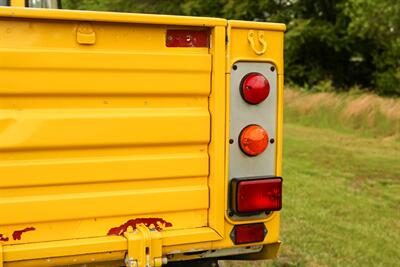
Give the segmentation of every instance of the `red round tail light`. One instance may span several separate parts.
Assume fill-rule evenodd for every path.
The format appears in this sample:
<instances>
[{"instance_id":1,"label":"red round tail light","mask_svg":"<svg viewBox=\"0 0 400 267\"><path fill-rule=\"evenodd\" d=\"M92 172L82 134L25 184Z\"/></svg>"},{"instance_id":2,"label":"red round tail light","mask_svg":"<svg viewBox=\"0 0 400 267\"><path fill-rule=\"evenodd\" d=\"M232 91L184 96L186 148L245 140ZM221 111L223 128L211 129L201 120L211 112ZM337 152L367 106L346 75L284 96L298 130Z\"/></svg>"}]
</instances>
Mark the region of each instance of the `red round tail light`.
<instances>
[{"instance_id":1,"label":"red round tail light","mask_svg":"<svg viewBox=\"0 0 400 267\"><path fill-rule=\"evenodd\" d=\"M252 104L258 104L264 101L268 96L270 92L270 85L268 81L265 76L259 73L249 73L242 79L240 89L241 94L243 98L247 103Z\"/></svg>"},{"instance_id":2,"label":"red round tail light","mask_svg":"<svg viewBox=\"0 0 400 267\"><path fill-rule=\"evenodd\" d=\"M250 125L246 127L242 130L242 131L239 138L239 145L243 152L249 156L256 156L260 154L266 149L268 145L269 139L267 132L261 126L257 125Z\"/></svg>"}]
</instances>

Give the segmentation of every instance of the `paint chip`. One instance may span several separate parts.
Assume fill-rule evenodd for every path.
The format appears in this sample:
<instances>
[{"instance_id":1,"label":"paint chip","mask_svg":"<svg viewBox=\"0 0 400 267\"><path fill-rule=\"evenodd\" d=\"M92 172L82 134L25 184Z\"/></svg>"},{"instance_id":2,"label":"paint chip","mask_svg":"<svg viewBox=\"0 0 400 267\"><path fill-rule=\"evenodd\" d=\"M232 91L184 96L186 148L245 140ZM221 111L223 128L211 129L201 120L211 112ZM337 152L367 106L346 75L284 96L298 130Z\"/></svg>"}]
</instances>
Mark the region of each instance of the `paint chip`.
<instances>
[{"instance_id":1,"label":"paint chip","mask_svg":"<svg viewBox=\"0 0 400 267\"><path fill-rule=\"evenodd\" d=\"M23 233L30 231L34 231L36 229L33 227L28 227L22 230L18 230L14 231L12 237L13 235L13 240L21 240L21 237Z\"/></svg>"},{"instance_id":2,"label":"paint chip","mask_svg":"<svg viewBox=\"0 0 400 267\"><path fill-rule=\"evenodd\" d=\"M122 236L127 230L130 225L133 229L136 229L136 225L143 224L147 227L155 229L158 231L160 231L165 228L167 227L171 227L172 223L168 222L161 218L138 218L136 219L132 219L123 224L118 227L111 228L108 232L107 235L118 235Z\"/></svg>"}]
</instances>

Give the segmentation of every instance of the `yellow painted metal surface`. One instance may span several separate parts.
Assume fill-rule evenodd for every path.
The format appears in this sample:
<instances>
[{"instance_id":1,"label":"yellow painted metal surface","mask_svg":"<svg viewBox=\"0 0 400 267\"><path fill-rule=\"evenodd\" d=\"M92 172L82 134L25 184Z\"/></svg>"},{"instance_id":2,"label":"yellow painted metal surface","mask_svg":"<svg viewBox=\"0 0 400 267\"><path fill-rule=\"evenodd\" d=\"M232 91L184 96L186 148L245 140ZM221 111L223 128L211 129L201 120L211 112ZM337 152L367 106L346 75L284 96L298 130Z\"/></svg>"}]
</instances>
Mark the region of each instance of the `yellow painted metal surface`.
<instances>
[{"instance_id":1,"label":"yellow painted metal surface","mask_svg":"<svg viewBox=\"0 0 400 267\"><path fill-rule=\"evenodd\" d=\"M0 16L20 18L43 19L51 19L73 21L81 21L85 22L89 21L98 22L127 23L134 23L150 25L162 25L185 26L214 27L215 26L226 26L227 22L225 19L213 18L182 16L156 15L144 14L114 13L110 12L76 11L64 10L48 9L44 10L25 8L15 8L11 9L7 8L0 8ZM24 0L11 0L18 2L24 2Z\"/></svg>"},{"instance_id":2,"label":"yellow painted metal surface","mask_svg":"<svg viewBox=\"0 0 400 267\"><path fill-rule=\"evenodd\" d=\"M278 73L278 80L277 109L276 114L277 118L276 133L276 176L282 176L282 156L283 126L283 51L283 46L285 25L281 24L238 21L229 21L227 29L227 35L228 41L227 45L226 76L226 89L229 93L230 83L230 71L234 63L239 61L260 62L268 62L275 65ZM266 244L276 244L273 249L263 250L257 255L241 256L241 259L263 259L276 257L279 250L280 242L280 212L274 212L265 219L255 220L241 221L240 224L245 224L257 222L263 222L268 230L268 233L263 243ZM249 32L256 32L263 31L263 40L266 40L266 50L262 53L256 53L260 50L263 50L262 43L258 44L254 44L257 51L255 51L253 45L249 41ZM229 235L232 230L234 225L240 223L231 220L228 216L225 216L225 237ZM232 245L231 241L227 237L221 240L213 242L213 247L228 247ZM226 129L226 152L228 148L229 119L225 123ZM229 114L229 101L227 101L226 114ZM228 200L225 199L226 210L228 208ZM228 185L225 189L225 194L228 195Z\"/></svg>"},{"instance_id":3,"label":"yellow painted metal surface","mask_svg":"<svg viewBox=\"0 0 400 267\"><path fill-rule=\"evenodd\" d=\"M224 199L226 198L225 191L226 182L225 179L227 176L225 165L226 165L226 157L225 150L226 142L225 138L226 132L225 125L227 120L225 110L226 102L225 73L224 69L225 57L225 44L226 32L225 27L217 26L212 30L213 38L211 43L213 58L213 62L211 86L211 92L209 100L209 111L211 115L211 141L209 145L210 165L209 181L210 195L209 220L209 226L222 236L224 232L224 208L225 210Z\"/></svg>"},{"instance_id":4,"label":"yellow painted metal surface","mask_svg":"<svg viewBox=\"0 0 400 267\"><path fill-rule=\"evenodd\" d=\"M10 0L10 6L15 7L25 7L25 0Z\"/></svg>"},{"instance_id":5,"label":"yellow painted metal surface","mask_svg":"<svg viewBox=\"0 0 400 267\"><path fill-rule=\"evenodd\" d=\"M124 236L127 240L128 243L126 259L126 266L150 266L159 267L167 263L167 258L162 256L162 236L160 232L149 228L144 225L137 225L135 232L132 227L128 228L126 232L124 232Z\"/></svg>"},{"instance_id":6,"label":"yellow painted metal surface","mask_svg":"<svg viewBox=\"0 0 400 267\"><path fill-rule=\"evenodd\" d=\"M5 41L0 43L0 73L3 78L0 88L0 197L0 212L7 215L0 220L0 233L8 236L6 245L74 238L105 236L111 229L137 218L159 218L171 224L171 230L208 226L209 190L209 161L208 146L211 139L209 101L211 89L212 56L208 48L169 49L165 45L165 29L176 26L163 25L151 26L135 22L136 16L131 16L131 23L89 22L97 37L94 44L79 44L76 33L83 23L78 20L39 19L40 15L56 14L86 19L87 12L16 9L3 8L0 29L1 36ZM14 231L35 228L22 234L20 239L12 237ZM19 11L29 18L18 18Z\"/></svg>"},{"instance_id":7,"label":"yellow painted metal surface","mask_svg":"<svg viewBox=\"0 0 400 267\"><path fill-rule=\"evenodd\" d=\"M4 215L0 220L0 265L11 266L49 266L122 260L128 249L128 240L122 235L126 228L153 219L148 224L160 225L163 255L187 251L229 248L234 246L229 236L234 223L224 216L227 203L227 137L229 106L229 68L235 62L241 60L273 62L277 66L279 77L277 149L277 175L281 175L283 69L283 26L278 24L239 22L220 19L56 10L39 10L19 8L0 8L0 72L2 79L0 86L0 214ZM167 29L209 30L211 35L210 48L166 48L165 35ZM263 244L276 244L279 240L279 212L275 212L264 221L269 232ZM258 55L248 42L248 30L263 30L267 41L266 52Z\"/></svg>"}]
</instances>

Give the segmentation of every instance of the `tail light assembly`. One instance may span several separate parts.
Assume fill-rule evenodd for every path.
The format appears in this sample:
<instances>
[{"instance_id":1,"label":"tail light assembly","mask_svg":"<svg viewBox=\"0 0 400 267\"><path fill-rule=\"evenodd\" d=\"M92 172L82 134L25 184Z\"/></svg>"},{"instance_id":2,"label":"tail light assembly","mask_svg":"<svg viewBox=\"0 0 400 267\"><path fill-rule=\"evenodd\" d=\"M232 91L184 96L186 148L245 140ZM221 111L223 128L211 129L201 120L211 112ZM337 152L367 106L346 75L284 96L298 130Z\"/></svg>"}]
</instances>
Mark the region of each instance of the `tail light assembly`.
<instances>
[{"instance_id":1,"label":"tail light assembly","mask_svg":"<svg viewBox=\"0 0 400 267\"><path fill-rule=\"evenodd\" d=\"M276 139L278 77L276 68L273 64L266 62L236 62L231 69L230 91L229 168L228 172L229 182L229 205L228 216L233 220L239 221L265 218L272 212L281 210L282 204L282 178L276 176ZM252 240L247 232L261 233L262 224L252 224L241 227L235 227L235 235L234 244L240 244L250 242L256 242L264 238L260 233L257 240Z\"/></svg>"},{"instance_id":2,"label":"tail light assembly","mask_svg":"<svg viewBox=\"0 0 400 267\"><path fill-rule=\"evenodd\" d=\"M267 229L263 223L256 223L254 224L236 225L233 229L230 235L231 238L234 244L238 245L243 244L253 243L265 241L264 240L267 233Z\"/></svg>"},{"instance_id":3,"label":"tail light assembly","mask_svg":"<svg viewBox=\"0 0 400 267\"><path fill-rule=\"evenodd\" d=\"M256 156L264 152L264 150L268 147L269 139L268 134L265 129L258 125L249 125L244 128L240 134L239 139L239 145L241 149L246 155L251 156Z\"/></svg>"},{"instance_id":4,"label":"tail light assembly","mask_svg":"<svg viewBox=\"0 0 400 267\"><path fill-rule=\"evenodd\" d=\"M231 184L232 190L232 201L231 205L235 213L241 215L249 215L281 210L282 204L282 178L278 177L271 178L240 179L233 179Z\"/></svg>"},{"instance_id":5,"label":"tail light assembly","mask_svg":"<svg viewBox=\"0 0 400 267\"><path fill-rule=\"evenodd\" d=\"M248 73L242 80L240 86L240 92L242 97L247 103L255 105L260 103L264 101L268 96L270 92L270 85L268 79L263 75L259 73Z\"/></svg>"}]
</instances>

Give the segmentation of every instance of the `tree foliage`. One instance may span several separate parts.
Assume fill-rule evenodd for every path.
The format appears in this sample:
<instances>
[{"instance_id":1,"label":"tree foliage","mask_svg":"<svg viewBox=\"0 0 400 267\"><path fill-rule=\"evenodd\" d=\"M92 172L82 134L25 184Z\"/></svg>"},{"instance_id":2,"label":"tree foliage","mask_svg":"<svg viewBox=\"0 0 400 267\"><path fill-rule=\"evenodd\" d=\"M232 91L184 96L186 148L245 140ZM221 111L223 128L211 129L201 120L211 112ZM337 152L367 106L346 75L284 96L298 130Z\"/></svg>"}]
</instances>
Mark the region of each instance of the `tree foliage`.
<instances>
[{"instance_id":1,"label":"tree foliage","mask_svg":"<svg viewBox=\"0 0 400 267\"><path fill-rule=\"evenodd\" d=\"M242 0L103 0L63 0L63 7L71 9L102 10L126 12L156 13L182 15L222 17L232 19L282 22L287 24L285 55L286 78L288 82L311 88L347 90L353 86L363 87L386 95L400 95L400 5L397 0ZM318 86L322 84L330 86Z\"/></svg>"}]
</instances>

